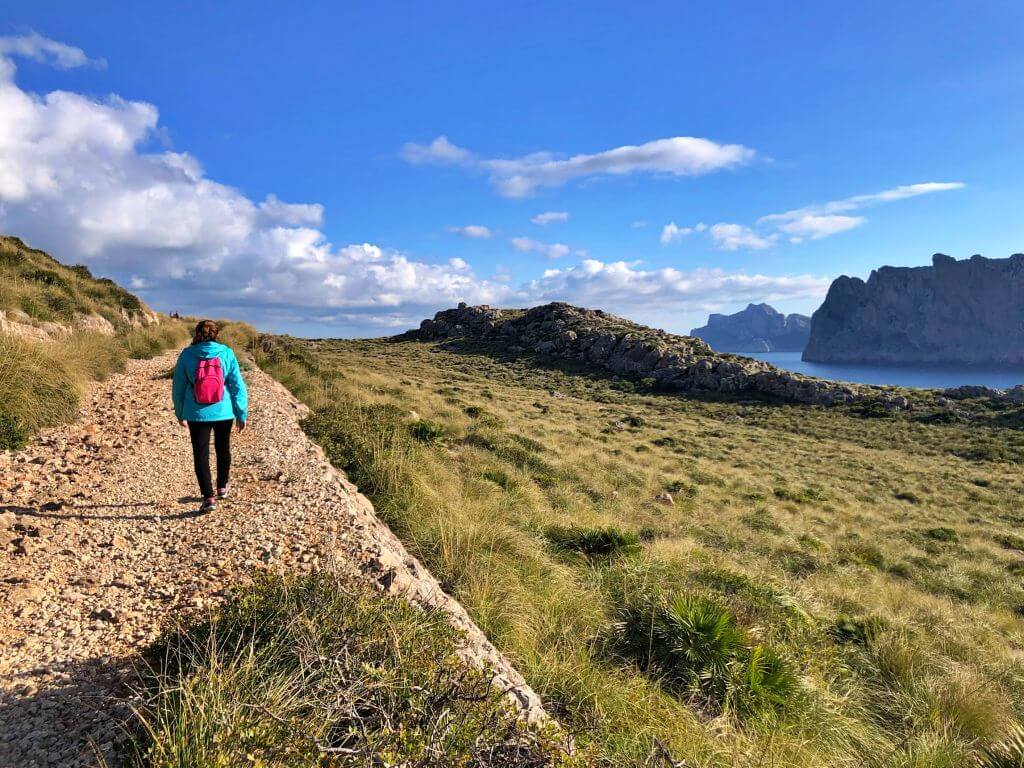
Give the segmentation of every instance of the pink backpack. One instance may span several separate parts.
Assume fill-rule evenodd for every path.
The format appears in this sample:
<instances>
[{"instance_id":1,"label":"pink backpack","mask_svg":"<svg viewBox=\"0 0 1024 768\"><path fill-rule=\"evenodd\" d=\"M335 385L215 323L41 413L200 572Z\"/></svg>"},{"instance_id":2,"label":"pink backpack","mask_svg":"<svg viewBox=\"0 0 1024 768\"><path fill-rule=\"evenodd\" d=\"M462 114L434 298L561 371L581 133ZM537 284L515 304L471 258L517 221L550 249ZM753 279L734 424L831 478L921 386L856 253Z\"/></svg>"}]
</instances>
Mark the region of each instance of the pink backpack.
<instances>
[{"instance_id":1,"label":"pink backpack","mask_svg":"<svg viewBox=\"0 0 1024 768\"><path fill-rule=\"evenodd\" d=\"M207 359L200 359L197 364L193 388L196 403L202 405L213 404L222 401L224 394L224 377L219 356Z\"/></svg>"}]
</instances>

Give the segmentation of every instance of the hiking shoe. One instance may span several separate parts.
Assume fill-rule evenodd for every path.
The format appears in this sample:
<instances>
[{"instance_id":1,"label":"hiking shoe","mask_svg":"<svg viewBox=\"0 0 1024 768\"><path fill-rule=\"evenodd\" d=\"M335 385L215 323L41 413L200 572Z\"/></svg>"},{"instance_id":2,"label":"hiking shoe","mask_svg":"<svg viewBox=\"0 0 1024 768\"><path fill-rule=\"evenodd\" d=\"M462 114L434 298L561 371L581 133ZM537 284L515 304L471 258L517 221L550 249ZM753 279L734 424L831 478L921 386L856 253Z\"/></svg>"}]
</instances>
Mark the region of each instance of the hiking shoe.
<instances>
[{"instance_id":1,"label":"hiking shoe","mask_svg":"<svg viewBox=\"0 0 1024 768\"><path fill-rule=\"evenodd\" d=\"M217 489L216 497L218 500L222 500L227 499L229 494L229 490L228 485Z\"/></svg>"},{"instance_id":2,"label":"hiking shoe","mask_svg":"<svg viewBox=\"0 0 1024 768\"><path fill-rule=\"evenodd\" d=\"M215 497L208 497L203 499L203 501L199 511L202 512L212 512L215 508Z\"/></svg>"}]
</instances>

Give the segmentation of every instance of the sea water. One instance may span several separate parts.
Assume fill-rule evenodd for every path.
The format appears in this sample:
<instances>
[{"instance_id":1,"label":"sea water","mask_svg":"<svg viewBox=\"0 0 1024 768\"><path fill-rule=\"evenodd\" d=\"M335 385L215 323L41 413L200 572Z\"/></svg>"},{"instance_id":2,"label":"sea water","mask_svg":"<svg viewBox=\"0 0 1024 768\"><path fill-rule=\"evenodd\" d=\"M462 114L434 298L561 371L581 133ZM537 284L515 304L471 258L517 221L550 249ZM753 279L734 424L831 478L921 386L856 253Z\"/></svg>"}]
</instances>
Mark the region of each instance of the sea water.
<instances>
[{"instance_id":1,"label":"sea water","mask_svg":"<svg viewBox=\"0 0 1024 768\"><path fill-rule=\"evenodd\" d=\"M826 379L868 384L882 384L921 388L944 388L965 385L982 385L995 388L1005 389L1024 383L1024 367L1017 368L960 365L956 366L924 366L865 364L818 363L802 361L800 352L780 352L762 353L753 352L740 354L770 363L781 369Z\"/></svg>"}]
</instances>

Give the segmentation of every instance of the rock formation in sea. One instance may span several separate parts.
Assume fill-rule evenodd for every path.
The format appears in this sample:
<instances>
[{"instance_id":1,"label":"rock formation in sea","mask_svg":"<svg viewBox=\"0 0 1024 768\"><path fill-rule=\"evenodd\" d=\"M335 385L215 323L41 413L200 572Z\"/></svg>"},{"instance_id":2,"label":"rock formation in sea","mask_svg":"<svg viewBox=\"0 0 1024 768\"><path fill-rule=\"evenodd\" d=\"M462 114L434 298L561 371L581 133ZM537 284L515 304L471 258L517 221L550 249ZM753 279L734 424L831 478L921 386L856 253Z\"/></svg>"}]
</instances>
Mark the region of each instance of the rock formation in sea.
<instances>
[{"instance_id":1,"label":"rock formation in sea","mask_svg":"<svg viewBox=\"0 0 1024 768\"><path fill-rule=\"evenodd\" d=\"M765 303L748 305L744 310L731 315L711 314L706 325L692 330L690 335L703 339L715 350L723 352L802 352L808 340L810 332L810 317L798 314L784 315Z\"/></svg>"},{"instance_id":2,"label":"rock formation in sea","mask_svg":"<svg viewBox=\"0 0 1024 768\"><path fill-rule=\"evenodd\" d=\"M1024 254L1015 254L1005 259L990 259L977 255L963 261L935 253L931 267L882 267L872 272L867 281L842 275L832 283L824 303L812 316L810 337L802 358L807 361L903 364L1024 364Z\"/></svg>"}]
</instances>

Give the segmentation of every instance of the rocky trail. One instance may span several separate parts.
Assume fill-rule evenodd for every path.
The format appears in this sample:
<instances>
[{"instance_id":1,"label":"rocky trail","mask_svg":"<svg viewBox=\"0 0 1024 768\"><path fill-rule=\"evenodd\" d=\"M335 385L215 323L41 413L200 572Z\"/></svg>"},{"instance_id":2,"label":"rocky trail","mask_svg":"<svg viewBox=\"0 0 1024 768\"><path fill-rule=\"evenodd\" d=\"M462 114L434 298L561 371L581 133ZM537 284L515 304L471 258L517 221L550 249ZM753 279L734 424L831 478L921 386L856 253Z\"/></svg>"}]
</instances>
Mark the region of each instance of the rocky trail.
<instances>
[{"instance_id":1,"label":"rocky trail","mask_svg":"<svg viewBox=\"0 0 1024 768\"><path fill-rule=\"evenodd\" d=\"M377 518L370 504L304 435L298 423L306 408L258 368L245 372L251 399L251 429L233 436L232 496L212 513L200 515L187 430L177 425L170 405L168 372L177 354L169 353L151 360L130 362L128 370L95 387L74 424L43 432L24 451L0 453L0 734L0 766L90 766L99 764L98 753L115 766L122 732L119 724L129 717L137 653L173 623L203 614L260 568L293 573L324 567L350 572L381 589L445 611L467 634L466 659L494 667L500 684L531 718L544 717L537 696L488 642L460 607Z\"/></svg>"}]
</instances>

